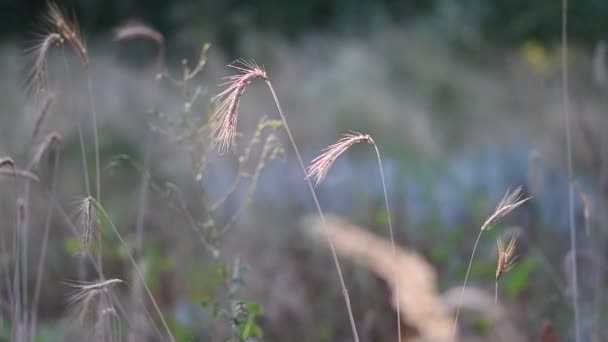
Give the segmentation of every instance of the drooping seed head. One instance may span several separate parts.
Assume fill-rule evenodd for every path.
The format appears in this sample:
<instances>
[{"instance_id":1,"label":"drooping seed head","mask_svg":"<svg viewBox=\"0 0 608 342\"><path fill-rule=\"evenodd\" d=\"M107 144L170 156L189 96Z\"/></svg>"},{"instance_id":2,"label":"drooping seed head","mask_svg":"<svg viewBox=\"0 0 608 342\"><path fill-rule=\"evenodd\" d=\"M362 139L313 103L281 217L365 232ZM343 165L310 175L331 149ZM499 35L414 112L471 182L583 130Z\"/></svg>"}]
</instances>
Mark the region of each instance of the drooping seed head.
<instances>
[{"instance_id":1,"label":"drooping seed head","mask_svg":"<svg viewBox=\"0 0 608 342\"><path fill-rule=\"evenodd\" d=\"M498 222L512 211L530 199L532 198L530 197L522 199L521 192L522 188L520 186L510 193L508 191L499 203L492 215L489 216L484 223L481 228L482 232L488 230L494 227Z\"/></svg>"},{"instance_id":2,"label":"drooping seed head","mask_svg":"<svg viewBox=\"0 0 608 342\"><path fill-rule=\"evenodd\" d=\"M506 246L503 243L501 237L497 238L498 255L498 259L496 271L496 281L498 281L502 274L509 271L514 267L517 262L517 258L515 252L518 234L514 234L510 239Z\"/></svg>"},{"instance_id":3,"label":"drooping seed head","mask_svg":"<svg viewBox=\"0 0 608 342\"><path fill-rule=\"evenodd\" d=\"M92 320L87 318L92 317L99 316L102 311L111 307L111 289L116 285L123 283L125 282L121 279L113 278L115 279L101 280L97 282L85 283L74 283L68 282L67 285L75 289L72 293L69 294L67 300L69 305L75 307L81 322ZM100 317L97 317L97 322Z\"/></svg>"},{"instance_id":4,"label":"drooping seed head","mask_svg":"<svg viewBox=\"0 0 608 342\"><path fill-rule=\"evenodd\" d=\"M51 151L53 149L60 145L62 140L62 136L57 132L50 132L45 138L38 146L35 151L30 164L29 169L33 170L37 169L44 155Z\"/></svg>"},{"instance_id":5,"label":"drooping seed head","mask_svg":"<svg viewBox=\"0 0 608 342\"><path fill-rule=\"evenodd\" d=\"M83 38L78 25L75 20L67 20L59 8L55 3L50 2L48 6L48 21L53 26L63 39L69 42L81 60L82 64L86 66L88 65L88 57L86 45Z\"/></svg>"},{"instance_id":6,"label":"drooping seed head","mask_svg":"<svg viewBox=\"0 0 608 342\"><path fill-rule=\"evenodd\" d=\"M37 99L41 99L48 89L48 65L47 60L49 52L52 46L62 46L64 42L64 38L58 33L54 32L50 32L43 37L41 41L29 50L28 52L32 54L34 62L31 70L30 85L31 90ZM42 108L46 107L49 99L48 95L44 100L44 104Z\"/></svg>"},{"instance_id":7,"label":"drooping seed head","mask_svg":"<svg viewBox=\"0 0 608 342\"><path fill-rule=\"evenodd\" d=\"M314 178L316 185L319 185L325 178L330 169L339 156L347 150L353 145L362 142L366 142L371 144L375 144L371 136L357 132L349 132L351 133L344 134L341 139L334 144L327 147L323 150L323 153L314 159L309 167L308 166L307 178Z\"/></svg>"},{"instance_id":8,"label":"drooping seed head","mask_svg":"<svg viewBox=\"0 0 608 342\"><path fill-rule=\"evenodd\" d=\"M221 152L228 150L234 150L235 144L237 119L240 99L249 84L257 79L268 80L266 72L253 61L239 60L230 66L239 71L239 74L227 77L229 81L226 83L229 87L213 98L219 102L216 111L212 118L215 121L212 130L212 145L218 147Z\"/></svg>"}]
</instances>

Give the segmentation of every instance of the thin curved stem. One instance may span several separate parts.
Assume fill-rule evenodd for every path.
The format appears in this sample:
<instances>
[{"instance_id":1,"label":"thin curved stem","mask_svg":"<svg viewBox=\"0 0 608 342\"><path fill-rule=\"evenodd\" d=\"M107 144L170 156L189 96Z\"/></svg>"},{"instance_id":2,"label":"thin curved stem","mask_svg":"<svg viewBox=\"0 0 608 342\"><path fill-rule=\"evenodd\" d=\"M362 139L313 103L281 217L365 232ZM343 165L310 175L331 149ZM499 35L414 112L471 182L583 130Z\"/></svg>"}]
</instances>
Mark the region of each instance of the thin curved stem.
<instances>
[{"instance_id":1,"label":"thin curved stem","mask_svg":"<svg viewBox=\"0 0 608 342\"><path fill-rule=\"evenodd\" d=\"M380 172L386 209L389 229L390 240L393 257L395 257L396 253L393 230L391 214L388 198L386 185L384 173L380 154L377 145L373 143L377 158ZM401 342L402 338L401 325L399 292L400 288L399 284L396 276L395 281L395 295L397 299L396 301L397 321L398 341Z\"/></svg>"},{"instance_id":2,"label":"thin curved stem","mask_svg":"<svg viewBox=\"0 0 608 342\"><path fill-rule=\"evenodd\" d=\"M469 275L476 249L480 240L483 230L480 230L474 245L468 265L464 281L459 298L458 305L456 311L454 322L452 330L452 339L455 339L456 335L460 310L462 303L464 293L467 283Z\"/></svg>"},{"instance_id":3,"label":"thin curved stem","mask_svg":"<svg viewBox=\"0 0 608 342\"><path fill-rule=\"evenodd\" d=\"M326 230L325 225L323 225L326 238L329 244L333 260L338 274L344 300L347 308L352 331L355 342L359 342L359 339L353 314L349 294L344 279L333 240ZM273 97L276 106L285 127L288 137L295 152L299 164L304 175L307 176L306 168L286 119L275 91L270 81L265 79L265 81ZM310 177L305 177L308 187L313 199L315 206L322 221L326 223L325 218L313 186L309 178Z\"/></svg>"},{"instance_id":4,"label":"thin curved stem","mask_svg":"<svg viewBox=\"0 0 608 342\"><path fill-rule=\"evenodd\" d=\"M103 214L112 228L120 242L123 246L127 252L127 255L133 265L134 269L142 282L151 301L160 318L163 325L165 329L171 340L171 341L176 342L161 311L153 296L153 295L145 280L144 276L130 252L128 252L129 248L123 239L121 235L116 227L103 207L97 203L97 207Z\"/></svg>"}]
</instances>

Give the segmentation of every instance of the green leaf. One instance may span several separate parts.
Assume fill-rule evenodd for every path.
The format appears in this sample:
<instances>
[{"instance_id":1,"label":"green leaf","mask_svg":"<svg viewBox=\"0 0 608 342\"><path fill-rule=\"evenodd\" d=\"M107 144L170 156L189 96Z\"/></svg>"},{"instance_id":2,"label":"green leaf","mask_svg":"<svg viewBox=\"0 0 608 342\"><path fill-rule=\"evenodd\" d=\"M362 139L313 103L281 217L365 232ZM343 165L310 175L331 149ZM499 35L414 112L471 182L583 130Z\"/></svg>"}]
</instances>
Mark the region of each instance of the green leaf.
<instances>
[{"instance_id":1,"label":"green leaf","mask_svg":"<svg viewBox=\"0 0 608 342\"><path fill-rule=\"evenodd\" d=\"M519 296L522 292L526 290L530 281L531 274L538 268L538 263L533 260L529 259L517 265L504 276L506 279L505 283L506 287L507 294L511 297L515 297Z\"/></svg>"},{"instance_id":2,"label":"green leaf","mask_svg":"<svg viewBox=\"0 0 608 342\"><path fill-rule=\"evenodd\" d=\"M262 305L258 303L251 302L246 304L246 308L250 315L251 315L255 316L263 313L264 311L264 309Z\"/></svg>"}]
</instances>

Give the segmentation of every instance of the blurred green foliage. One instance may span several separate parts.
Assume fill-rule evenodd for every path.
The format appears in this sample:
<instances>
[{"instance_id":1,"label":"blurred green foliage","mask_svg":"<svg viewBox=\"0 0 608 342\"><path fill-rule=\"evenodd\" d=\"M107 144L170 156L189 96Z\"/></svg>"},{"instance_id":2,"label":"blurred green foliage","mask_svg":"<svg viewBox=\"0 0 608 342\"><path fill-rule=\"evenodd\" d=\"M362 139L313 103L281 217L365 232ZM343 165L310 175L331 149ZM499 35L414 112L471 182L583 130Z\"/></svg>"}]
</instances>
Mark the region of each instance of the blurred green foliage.
<instances>
[{"instance_id":1,"label":"blurred green foliage","mask_svg":"<svg viewBox=\"0 0 608 342\"><path fill-rule=\"evenodd\" d=\"M449 33L453 25L461 25L463 21L477 28L489 41L506 44L515 44L531 39L547 42L556 41L559 37L561 16L561 3L548 0L513 1L505 0L467 0L456 2L445 0L365 0L357 1L335 0L291 1L269 0L196 1L180 0L171 1L151 0L58 0L60 6L74 13L88 34L108 33L111 29L131 19L143 20L156 27L172 41L173 35L184 31L195 32L203 40L210 40L219 45L230 49L244 30L270 33L289 38L294 38L304 33L321 32L364 33L383 25L395 23L409 23L439 14L435 24ZM580 0L570 2L569 29L574 40L586 44L592 44L605 37L607 25L608 2L601 0ZM5 36L30 35L33 28L40 27L39 23L44 13L46 0L7 1L0 2L0 31ZM450 20L458 17L463 20Z\"/></svg>"}]
</instances>

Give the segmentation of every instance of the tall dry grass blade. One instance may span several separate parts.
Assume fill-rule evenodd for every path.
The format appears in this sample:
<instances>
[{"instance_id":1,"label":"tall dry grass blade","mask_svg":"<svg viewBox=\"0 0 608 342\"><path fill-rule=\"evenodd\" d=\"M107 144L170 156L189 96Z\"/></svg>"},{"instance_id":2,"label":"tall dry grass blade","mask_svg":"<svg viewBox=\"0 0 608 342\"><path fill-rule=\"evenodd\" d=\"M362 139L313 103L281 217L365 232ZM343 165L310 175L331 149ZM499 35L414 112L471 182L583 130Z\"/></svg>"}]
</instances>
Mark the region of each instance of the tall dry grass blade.
<instances>
[{"instance_id":1,"label":"tall dry grass blade","mask_svg":"<svg viewBox=\"0 0 608 342\"><path fill-rule=\"evenodd\" d=\"M518 235L514 234L510 239L506 246L504 244L501 237L497 237L498 258L497 263L495 278L495 302L497 305L498 299L498 282L501 276L513 268L517 262L517 257L515 253L516 246Z\"/></svg>"},{"instance_id":2,"label":"tall dry grass blade","mask_svg":"<svg viewBox=\"0 0 608 342\"><path fill-rule=\"evenodd\" d=\"M502 219L512 211L523 204L532 197L521 199L521 185L512 192L507 191L503 198L501 200L492 214L485 220L478 234L470 257L461 292L461 297L463 296L465 291L476 250L483 232L490 230ZM452 333L453 338L456 338L458 320L460 312L460 306L458 306L456 310Z\"/></svg>"},{"instance_id":3,"label":"tall dry grass blade","mask_svg":"<svg viewBox=\"0 0 608 342\"><path fill-rule=\"evenodd\" d=\"M366 142L373 145L377 158L380 174L388 220L389 232L391 244L391 249L395 254L395 246L391 215L383 168L380 153L377 145L371 136L357 132L352 131L345 135L334 144L324 149L322 154L313 160L308 169L307 179L311 177L315 179L316 185L319 185L325 178L331 167L339 156L355 144L362 142ZM400 303L397 302L397 322L398 340L402 341L400 310ZM396 284L397 292L401 286ZM398 291L396 296L399 297Z\"/></svg>"},{"instance_id":4,"label":"tall dry grass blade","mask_svg":"<svg viewBox=\"0 0 608 342\"><path fill-rule=\"evenodd\" d=\"M373 141L369 135L364 134L357 132L351 132L345 135L334 144L323 149L323 153L314 159L307 170L307 178L314 178L317 187L325 178L330 169L339 156L355 144L362 142L366 142L375 145Z\"/></svg>"},{"instance_id":5,"label":"tall dry grass blade","mask_svg":"<svg viewBox=\"0 0 608 342\"><path fill-rule=\"evenodd\" d=\"M568 0L562 0L562 16L561 39L561 60L562 82L562 103L564 118L567 152L568 186L568 205L570 240L570 249L573 254L572 263L572 301L574 310L575 332L575 342L581 341L580 326L580 319L578 299L578 280L576 230L574 212L574 175L572 155L572 141L570 123L570 103L569 92L568 59Z\"/></svg>"},{"instance_id":6,"label":"tall dry grass blade","mask_svg":"<svg viewBox=\"0 0 608 342\"><path fill-rule=\"evenodd\" d=\"M239 71L239 74L227 77L228 83L228 87L223 91L213 98L220 102L212 119L215 120L212 132L212 145L219 147L220 151L234 150L235 146L236 132L240 99L249 84L255 80L260 79L268 81L267 74L263 69L253 62L240 60L229 66Z\"/></svg>"},{"instance_id":7,"label":"tall dry grass blade","mask_svg":"<svg viewBox=\"0 0 608 342\"><path fill-rule=\"evenodd\" d=\"M265 71L252 61L239 60L238 64L231 66L241 71L241 74L229 77L229 87L216 97L221 101L217 111L212 119L216 121L213 128L212 138L214 146L218 146L221 151L229 149L234 149L235 142L236 126L238 115L238 109L240 98L249 84L256 79L263 79L265 82L272 96L286 132L296 156L299 165L304 175L307 175L306 168L279 101L276 92ZM338 276L349 318L355 342L359 342L359 339L353 314L349 296L333 241L329 235L326 235ZM325 220L324 215L312 183L308 177L304 177L318 213L322 220Z\"/></svg>"}]
</instances>

